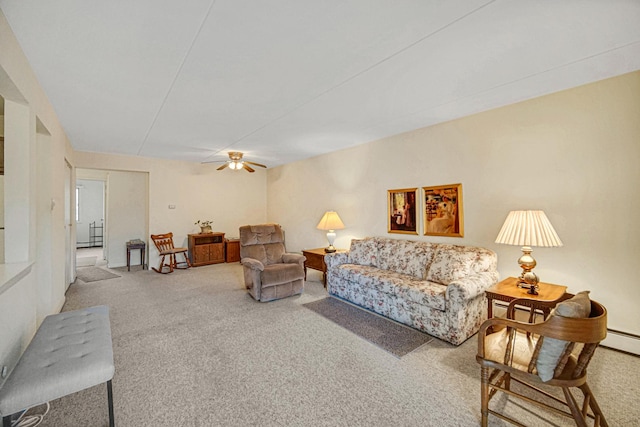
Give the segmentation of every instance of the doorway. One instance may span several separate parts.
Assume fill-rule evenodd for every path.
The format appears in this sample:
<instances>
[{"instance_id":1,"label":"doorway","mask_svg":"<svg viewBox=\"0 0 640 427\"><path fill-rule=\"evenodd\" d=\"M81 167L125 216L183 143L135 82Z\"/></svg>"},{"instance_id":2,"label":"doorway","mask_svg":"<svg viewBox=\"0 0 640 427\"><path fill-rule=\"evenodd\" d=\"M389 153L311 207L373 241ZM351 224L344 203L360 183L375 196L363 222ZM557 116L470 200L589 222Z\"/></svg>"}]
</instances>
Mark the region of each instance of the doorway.
<instances>
[{"instance_id":1,"label":"doorway","mask_svg":"<svg viewBox=\"0 0 640 427\"><path fill-rule=\"evenodd\" d=\"M78 198L76 203L77 245L77 267L94 265L112 268L126 266L126 241L137 239L147 242L148 230L148 172L138 172L76 168L76 193Z\"/></svg>"}]
</instances>

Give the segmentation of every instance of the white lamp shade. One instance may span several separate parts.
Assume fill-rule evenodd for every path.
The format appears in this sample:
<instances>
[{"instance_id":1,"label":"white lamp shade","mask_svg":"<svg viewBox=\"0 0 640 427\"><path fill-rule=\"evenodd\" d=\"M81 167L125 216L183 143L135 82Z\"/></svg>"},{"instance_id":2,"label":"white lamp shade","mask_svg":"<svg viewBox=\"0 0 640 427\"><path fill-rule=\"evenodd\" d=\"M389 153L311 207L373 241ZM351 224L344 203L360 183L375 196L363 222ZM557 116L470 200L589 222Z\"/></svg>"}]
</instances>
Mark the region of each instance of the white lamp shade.
<instances>
[{"instance_id":1,"label":"white lamp shade","mask_svg":"<svg viewBox=\"0 0 640 427\"><path fill-rule=\"evenodd\" d=\"M345 227L337 212L333 211L327 211L323 216L317 226L317 229L322 230L333 230L344 229Z\"/></svg>"},{"instance_id":2,"label":"white lamp shade","mask_svg":"<svg viewBox=\"0 0 640 427\"><path fill-rule=\"evenodd\" d=\"M525 211L511 211L508 215L495 241L496 243L523 246L548 247L558 247L563 246L562 242L544 212L540 210L529 210Z\"/></svg>"}]
</instances>

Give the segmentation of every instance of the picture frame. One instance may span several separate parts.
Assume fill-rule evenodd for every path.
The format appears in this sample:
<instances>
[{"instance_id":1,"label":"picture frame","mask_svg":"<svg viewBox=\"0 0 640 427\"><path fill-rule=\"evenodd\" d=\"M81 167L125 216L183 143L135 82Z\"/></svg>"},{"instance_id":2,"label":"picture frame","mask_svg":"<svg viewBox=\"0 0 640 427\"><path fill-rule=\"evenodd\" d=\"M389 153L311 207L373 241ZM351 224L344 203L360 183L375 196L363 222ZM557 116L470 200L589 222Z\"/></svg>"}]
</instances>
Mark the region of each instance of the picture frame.
<instances>
[{"instance_id":1,"label":"picture frame","mask_svg":"<svg viewBox=\"0 0 640 427\"><path fill-rule=\"evenodd\" d=\"M387 202L388 206L387 225L388 223L388 233L413 234L418 234L418 212L417 208L418 196L418 188L407 188L403 189L388 190Z\"/></svg>"},{"instance_id":2,"label":"picture frame","mask_svg":"<svg viewBox=\"0 0 640 427\"><path fill-rule=\"evenodd\" d=\"M462 183L455 184L423 187L423 201L424 235L436 236L459 237L464 237Z\"/></svg>"}]
</instances>

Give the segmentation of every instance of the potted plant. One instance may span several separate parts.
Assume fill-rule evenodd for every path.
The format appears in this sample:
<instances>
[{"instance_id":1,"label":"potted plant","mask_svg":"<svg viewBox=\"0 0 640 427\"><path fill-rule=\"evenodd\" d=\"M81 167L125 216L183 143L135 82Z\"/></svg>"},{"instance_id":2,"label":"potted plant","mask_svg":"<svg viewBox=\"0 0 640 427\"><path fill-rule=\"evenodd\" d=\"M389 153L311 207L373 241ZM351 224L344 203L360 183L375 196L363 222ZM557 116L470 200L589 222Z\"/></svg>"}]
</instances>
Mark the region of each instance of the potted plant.
<instances>
[{"instance_id":1,"label":"potted plant","mask_svg":"<svg viewBox=\"0 0 640 427\"><path fill-rule=\"evenodd\" d=\"M203 221L199 220L194 223L194 224L200 226L201 230L201 233L211 233L212 231L212 226L211 228L212 221L208 220Z\"/></svg>"}]
</instances>

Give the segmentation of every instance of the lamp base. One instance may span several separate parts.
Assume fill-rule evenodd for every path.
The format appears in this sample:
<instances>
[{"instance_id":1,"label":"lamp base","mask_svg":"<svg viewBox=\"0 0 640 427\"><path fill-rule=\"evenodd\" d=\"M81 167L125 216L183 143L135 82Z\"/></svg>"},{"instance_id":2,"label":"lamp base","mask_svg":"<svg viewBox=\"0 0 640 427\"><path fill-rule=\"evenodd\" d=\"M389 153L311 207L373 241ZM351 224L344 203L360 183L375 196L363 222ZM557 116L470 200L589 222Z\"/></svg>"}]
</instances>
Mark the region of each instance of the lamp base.
<instances>
[{"instance_id":1,"label":"lamp base","mask_svg":"<svg viewBox=\"0 0 640 427\"><path fill-rule=\"evenodd\" d=\"M526 246L521 248L523 255L519 258L518 262L523 271L519 277L518 286L519 288L528 289L528 294L533 295L538 295L537 291L539 279L537 275L532 271L535 267L537 263L531 255L532 249Z\"/></svg>"},{"instance_id":2,"label":"lamp base","mask_svg":"<svg viewBox=\"0 0 640 427\"><path fill-rule=\"evenodd\" d=\"M332 253L336 252L336 248L332 245L324 249L324 252L327 253Z\"/></svg>"},{"instance_id":3,"label":"lamp base","mask_svg":"<svg viewBox=\"0 0 640 427\"><path fill-rule=\"evenodd\" d=\"M524 289L528 289L527 294L534 295L538 295L537 288L538 290L538 285L536 284L531 284L520 282L516 285L520 288Z\"/></svg>"}]
</instances>

